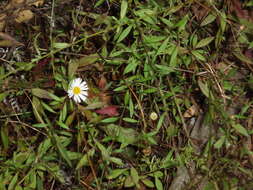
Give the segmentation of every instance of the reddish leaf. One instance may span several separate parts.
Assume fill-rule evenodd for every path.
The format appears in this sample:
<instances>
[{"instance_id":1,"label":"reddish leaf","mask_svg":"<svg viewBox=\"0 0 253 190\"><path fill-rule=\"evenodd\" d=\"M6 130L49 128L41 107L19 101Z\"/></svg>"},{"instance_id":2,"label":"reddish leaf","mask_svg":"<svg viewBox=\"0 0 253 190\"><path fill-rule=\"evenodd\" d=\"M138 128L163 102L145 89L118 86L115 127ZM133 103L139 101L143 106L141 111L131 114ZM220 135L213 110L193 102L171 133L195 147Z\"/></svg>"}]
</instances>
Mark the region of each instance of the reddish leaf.
<instances>
[{"instance_id":1,"label":"reddish leaf","mask_svg":"<svg viewBox=\"0 0 253 190\"><path fill-rule=\"evenodd\" d=\"M248 11L243 9L242 6L241 2L237 0L233 0L232 3L233 7L232 5L232 10L233 8L235 12L237 16L237 17L247 19L249 18L249 13Z\"/></svg>"},{"instance_id":2,"label":"reddish leaf","mask_svg":"<svg viewBox=\"0 0 253 190\"><path fill-rule=\"evenodd\" d=\"M104 89L106 87L107 81L105 77L103 75L100 79L99 84L98 82L98 86L100 89Z\"/></svg>"},{"instance_id":3,"label":"reddish leaf","mask_svg":"<svg viewBox=\"0 0 253 190\"><path fill-rule=\"evenodd\" d=\"M117 110L117 106L111 105L113 106L109 106L96 110L95 112L102 115L115 116L119 115L118 111Z\"/></svg>"}]
</instances>

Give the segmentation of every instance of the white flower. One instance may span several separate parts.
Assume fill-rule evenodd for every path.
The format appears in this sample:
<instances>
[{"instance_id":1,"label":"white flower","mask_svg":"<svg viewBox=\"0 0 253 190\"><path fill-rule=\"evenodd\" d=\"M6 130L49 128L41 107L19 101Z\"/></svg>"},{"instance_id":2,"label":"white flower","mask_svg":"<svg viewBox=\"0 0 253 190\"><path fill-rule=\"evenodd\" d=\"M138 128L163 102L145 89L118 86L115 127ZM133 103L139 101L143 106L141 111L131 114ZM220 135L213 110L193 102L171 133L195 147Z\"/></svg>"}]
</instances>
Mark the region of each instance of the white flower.
<instances>
[{"instance_id":1,"label":"white flower","mask_svg":"<svg viewBox=\"0 0 253 190\"><path fill-rule=\"evenodd\" d=\"M88 88L87 83L80 78L77 78L75 79L71 82L68 90L68 94L69 98L73 98L75 102L80 103L81 101L85 101L87 97L88 93Z\"/></svg>"}]
</instances>

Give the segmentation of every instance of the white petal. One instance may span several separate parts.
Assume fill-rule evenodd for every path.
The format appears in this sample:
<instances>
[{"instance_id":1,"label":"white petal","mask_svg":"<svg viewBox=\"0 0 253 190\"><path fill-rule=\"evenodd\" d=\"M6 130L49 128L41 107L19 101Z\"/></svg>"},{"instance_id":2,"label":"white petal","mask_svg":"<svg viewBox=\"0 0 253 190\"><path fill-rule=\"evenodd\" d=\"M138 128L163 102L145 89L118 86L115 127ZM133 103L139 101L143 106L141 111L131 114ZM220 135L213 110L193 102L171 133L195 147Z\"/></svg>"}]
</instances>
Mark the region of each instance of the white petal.
<instances>
[{"instance_id":1,"label":"white petal","mask_svg":"<svg viewBox=\"0 0 253 190\"><path fill-rule=\"evenodd\" d=\"M80 86L86 87L87 85L87 83L85 81L81 83Z\"/></svg>"},{"instance_id":2,"label":"white petal","mask_svg":"<svg viewBox=\"0 0 253 190\"><path fill-rule=\"evenodd\" d=\"M86 87L82 86L81 87L82 92L83 91L87 91L88 89L87 85Z\"/></svg>"},{"instance_id":3,"label":"white petal","mask_svg":"<svg viewBox=\"0 0 253 190\"><path fill-rule=\"evenodd\" d=\"M88 96L88 92L86 91L81 91L81 93L80 94L84 96Z\"/></svg>"},{"instance_id":4,"label":"white petal","mask_svg":"<svg viewBox=\"0 0 253 190\"><path fill-rule=\"evenodd\" d=\"M80 94L79 94L80 99L83 101L87 100L86 99L86 97L84 95Z\"/></svg>"},{"instance_id":5,"label":"white petal","mask_svg":"<svg viewBox=\"0 0 253 190\"><path fill-rule=\"evenodd\" d=\"M82 79L81 78L77 78L75 84L76 82L77 87L78 86L82 83Z\"/></svg>"},{"instance_id":6,"label":"white petal","mask_svg":"<svg viewBox=\"0 0 253 190\"><path fill-rule=\"evenodd\" d=\"M77 95L78 103L82 102L81 101L81 100L79 96L80 95Z\"/></svg>"},{"instance_id":7,"label":"white petal","mask_svg":"<svg viewBox=\"0 0 253 190\"><path fill-rule=\"evenodd\" d=\"M74 96L73 98L76 103L78 103L78 99L77 96Z\"/></svg>"}]
</instances>

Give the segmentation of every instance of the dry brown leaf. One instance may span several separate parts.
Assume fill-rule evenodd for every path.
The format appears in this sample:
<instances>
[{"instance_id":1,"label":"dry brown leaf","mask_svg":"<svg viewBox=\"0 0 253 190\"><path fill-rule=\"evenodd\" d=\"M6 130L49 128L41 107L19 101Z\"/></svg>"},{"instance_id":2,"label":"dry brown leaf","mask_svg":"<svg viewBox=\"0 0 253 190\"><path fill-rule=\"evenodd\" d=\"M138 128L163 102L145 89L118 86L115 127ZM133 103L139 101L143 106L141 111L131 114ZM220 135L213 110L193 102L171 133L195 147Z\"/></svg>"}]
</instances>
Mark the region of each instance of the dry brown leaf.
<instances>
[{"instance_id":1,"label":"dry brown leaf","mask_svg":"<svg viewBox=\"0 0 253 190\"><path fill-rule=\"evenodd\" d=\"M0 17L0 31L4 31L3 30L5 26L5 20L4 20L6 16L5 14L1 14Z\"/></svg>"},{"instance_id":2,"label":"dry brown leaf","mask_svg":"<svg viewBox=\"0 0 253 190\"><path fill-rule=\"evenodd\" d=\"M14 20L18 23L21 23L26 22L32 19L34 15L32 11L30 10L24 10L20 12L19 11L17 18Z\"/></svg>"},{"instance_id":3,"label":"dry brown leaf","mask_svg":"<svg viewBox=\"0 0 253 190\"><path fill-rule=\"evenodd\" d=\"M192 105L191 107L187 109L183 116L183 117L188 118L192 117L198 114L198 109L196 105Z\"/></svg>"},{"instance_id":4,"label":"dry brown leaf","mask_svg":"<svg viewBox=\"0 0 253 190\"><path fill-rule=\"evenodd\" d=\"M23 44L19 42L12 37L8 34L1 32L0 33L0 39L2 39L0 42L0 47L9 47L14 46L23 45Z\"/></svg>"},{"instance_id":5,"label":"dry brown leaf","mask_svg":"<svg viewBox=\"0 0 253 190\"><path fill-rule=\"evenodd\" d=\"M37 7L42 6L44 4L44 0L38 0L30 4L36 6Z\"/></svg>"}]
</instances>

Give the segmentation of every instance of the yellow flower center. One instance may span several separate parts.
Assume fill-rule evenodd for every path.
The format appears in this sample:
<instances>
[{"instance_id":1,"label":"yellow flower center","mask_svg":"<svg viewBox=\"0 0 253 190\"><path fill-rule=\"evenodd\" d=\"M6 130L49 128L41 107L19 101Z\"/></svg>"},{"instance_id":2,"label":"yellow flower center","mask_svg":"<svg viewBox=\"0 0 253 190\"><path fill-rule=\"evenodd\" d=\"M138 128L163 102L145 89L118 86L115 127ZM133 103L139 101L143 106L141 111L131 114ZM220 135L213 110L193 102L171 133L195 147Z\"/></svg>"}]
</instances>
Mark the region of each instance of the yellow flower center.
<instances>
[{"instance_id":1,"label":"yellow flower center","mask_svg":"<svg viewBox=\"0 0 253 190\"><path fill-rule=\"evenodd\" d=\"M75 95L80 94L81 90L80 87L74 87L73 90L73 92Z\"/></svg>"}]
</instances>

